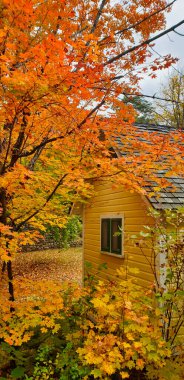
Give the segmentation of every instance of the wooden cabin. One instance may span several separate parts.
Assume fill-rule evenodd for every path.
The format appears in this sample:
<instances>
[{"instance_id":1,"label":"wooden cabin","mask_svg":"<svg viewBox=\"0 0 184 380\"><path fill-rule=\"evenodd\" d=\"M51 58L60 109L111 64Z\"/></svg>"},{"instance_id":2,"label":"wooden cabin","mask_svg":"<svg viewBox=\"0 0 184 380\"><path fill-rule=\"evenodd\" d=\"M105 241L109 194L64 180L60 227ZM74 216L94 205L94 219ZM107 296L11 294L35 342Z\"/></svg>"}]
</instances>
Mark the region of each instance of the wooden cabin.
<instances>
[{"instance_id":1,"label":"wooden cabin","mask_svg":"<svg viewBox=\"0 0 184 380\"><path fill-rule=\"evenodd\" d=\"M135 235L139 235L140 231L144 231L144 226L148 225L152 225L156 222L153 217L149 216L149 211L150 207L157 209L175 209L184 204L184 179L179 179L172 176L171 180L176 188L175 192L166 190L161 193L158 199L154 197L148 199L147 197L137 193L132 193L120 187L116 187L109 181L96 182L95 187L95 195L83 209L83 232L84 240L83 244L84 262L88 262L92 264L93 272L98 272L99 265L106 263L108 269L99 271L98 277L103 279L109 277L114 278L117 269L121 266L127 266L139 269L139 273L134 275L137 283L146 288L154 281L154 278L150 264L152 252L149 248L141 249L130 236ZM157 259L156 264L159 268L164 259L161 254ZM148 126L140 125L139 129L148 128ZM150 127L155 132L156 128Z\"/></svg>"},{"instance_id":2,"label":"wooden cabin","mask_svg":"<svg viewBox=\"0 0 184 380\"><path fill-rule=\"evenodd\" d=\"M112 183L98 182L95 187L95 195L88 204L84 207L83 214L83 228L84 240L83 242L84 262L91 262L94 272L98 271L99 264L107 263L107 269L99 272L98 276L104 278L109 276L113 278L116 274L116 270L121 266L127 265L134 267L139 268L138 280L143 286L147 286L153 279L153 275L146 259L142 254L139 248L135 246L131 239L131 235L135 235L142 230L144 225L153 223L152 219L148 215L148 203L146 199L139 194L131 193L119 188L113 188ZM147 252L148 256L151 253Z\"/></svg>"}]
</instances>

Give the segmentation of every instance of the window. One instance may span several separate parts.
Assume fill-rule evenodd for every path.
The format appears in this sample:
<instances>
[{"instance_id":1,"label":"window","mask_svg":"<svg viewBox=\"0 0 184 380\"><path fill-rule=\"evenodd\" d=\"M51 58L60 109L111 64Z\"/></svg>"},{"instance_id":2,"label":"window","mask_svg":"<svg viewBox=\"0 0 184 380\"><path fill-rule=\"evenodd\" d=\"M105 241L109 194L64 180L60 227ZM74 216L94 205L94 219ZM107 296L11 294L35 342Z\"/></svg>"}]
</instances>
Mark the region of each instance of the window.
<instances>
[{"instance_id":1,"label":"window","mask_svg":"<svg viewBox=\"0 0 184 380\"><path fill-rule=\"evenodd\" d=\"M102 252L106 252L118 255L122 255L122 218L113 217L109 218L103 217L105 218L101 218L101 250Z\"/></svg>"}]
</instances>

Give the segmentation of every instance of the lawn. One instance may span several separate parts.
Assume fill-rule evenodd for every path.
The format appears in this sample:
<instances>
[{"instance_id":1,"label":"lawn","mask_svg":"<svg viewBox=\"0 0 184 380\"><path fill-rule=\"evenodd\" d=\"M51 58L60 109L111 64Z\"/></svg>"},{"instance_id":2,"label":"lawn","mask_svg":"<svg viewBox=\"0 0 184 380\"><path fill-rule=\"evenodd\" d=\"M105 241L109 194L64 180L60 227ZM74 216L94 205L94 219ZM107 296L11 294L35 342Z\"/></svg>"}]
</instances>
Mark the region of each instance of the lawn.
<instances>
[{"instance_id":1,"label":"lawn","mask_svg":"<svg viewBox=\"0 0 184 380\"><path fill-rule=\"evenodd\" d=\"M17 278L25 277L36 281L44 279L52 280L61 282L66 280L71 281L82 282L82 250L81 246L76 248L62 249L53 249L41 251L28 252L19 254L16 259L13 265L14 267L14 277Z\"/></svg>"}]
</instances>

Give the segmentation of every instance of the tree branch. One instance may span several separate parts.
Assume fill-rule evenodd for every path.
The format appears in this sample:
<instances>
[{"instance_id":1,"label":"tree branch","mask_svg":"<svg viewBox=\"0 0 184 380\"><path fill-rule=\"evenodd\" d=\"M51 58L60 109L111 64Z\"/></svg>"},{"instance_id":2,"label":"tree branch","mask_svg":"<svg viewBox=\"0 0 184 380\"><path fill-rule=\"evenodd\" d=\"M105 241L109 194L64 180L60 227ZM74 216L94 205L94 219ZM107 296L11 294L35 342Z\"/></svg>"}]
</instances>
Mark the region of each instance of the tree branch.
<instances>
[{"instance_id":1,"label":"tree branch","mask_svg":"<svg viewBox=\"0 0 184 380\"><path fill-rule=\"evenodd\" d=\"M17 116L15 116L11 124L10 122L7 126L4 126L4 128L8 128L10 130L9 134L8 143L6 151L4 160L1 170L1 175L5 174L4 173L6 164L10 149L12 136L14 126L17 120Z\"/></svg>"},{"instance_id":2,"label":"tree branch","mask_svg":"<svg viewBox=\"0 0 184 380\"><path fill-rule=\"evenodd\" d=\"M62 135L62 136L55 137L45 140L43 140L40 144L35 147L30 151L29 152L25 152L19 155L19 158L23 157L27 157L35 153L36 151L50 143L58 140L65 139L63 138L67 136ZM76 129L80 129L93 114L104 104L105 104L105 99L103 99L97 106L93 108L81 122L76 127L76 128L71 129L67 134L68 136L75 132Z\"/></svg>"},{"instance_id":3,"label":"tree branch","mask_svg":"<svg viewBox=\"0 0 184 380\"><path fill-rule=\"evenodd\" d=\"M20 230L21 227L25 224L31 219L39 213L48 203L56 192L59 187L63 182L63 181L68 174L64 174L62 178L60 179L56 185L53 190L47 198L45 202L40 208L36 210L28 217L23 221L21 222L17 225L15 230L17 231Z\"/></svg>"},{"instance_id":4,"label":"tree branch","mask_svg":"<svg viewBox=\"0 0 184 380\"><path fill-rule=\"evenodd\" d=\"M180 36L184 37L184 34L178 32L174 30L175 33Z\"/></svg>"},{"instance_id":5,"label":"tree branch","mask_svg":"<svg viewBox=\"0 0 184 380\"><path fill-rule=\"evenodd\" d=\"M94 32L97 26L99 20L101 16L102 12L107 0L102 0L101 4L97 13L97 15L94 21L93 26L91 30L91 33L95 33Z\"/></svg>"},{"instance_id":6,"label":"tree branch","mask_svg":"<svg viewBox=\"0 0 184 380\"><path fill-rule=\"evenodd\" d=\"M124 56L144 46L149 44L154 41L158 39L172 31L175 31L176 28L183 24L184 24L184 20L183 20L169 28L155 36L151 38L146 40L139 44L132 47L117 55L111 58L102 65L106 66L118 60Z\"/></svg>"},{"instance_id":7,"label":"tree branch","mask_svg":"<svg viewBox=\"0 0 184 380\"><path fill-rule=\"evenodd\" d=\"M132 24L129 26L116 32L115 35L115 36L123 33L128 30L133 29L140 25L142 23L148 20L152 17L162 12L174 4L177 0L173 0L172 2L168 4L164 7L156 11L151 14L150 14L146 17L134 24ZM98 42L100 43L104 41L110 37L108 36L104 37L101 41Z\"/></svg>"},{"instance_id":8,"label":"tree branch","mask_svg":"<svg viewBox=\"0 0 184 380\"><path fill-rule=\"evenodd\" d=\"M23 143L25 132L25 130L27 126L27 120L26 116L29 115L29 111L26 111L24 108L23 113L23 117L21 126L19 134L17 140L14 145L12 151L12 156L11 161L9 165L11 167L13 167L19 157L20 150Z\"/></svg>"},{"instance_id":9,"label":"tree branch","mask_svg":"<svg viewBox=\"0 0 184 380\"><path fill-rule=\"evenodd\" d=\"M164 7L156 11L151 14L148 15L148 16L134 24L130 25L130 26L123 29L115 33L115 35L117 35L129 30L133 28L135 28L142 23L146 21L152 17L160 13L168 8L173 5L176 1L177 0L173 0L172 2L168 4Z\"/></svg>"}]
</instances>

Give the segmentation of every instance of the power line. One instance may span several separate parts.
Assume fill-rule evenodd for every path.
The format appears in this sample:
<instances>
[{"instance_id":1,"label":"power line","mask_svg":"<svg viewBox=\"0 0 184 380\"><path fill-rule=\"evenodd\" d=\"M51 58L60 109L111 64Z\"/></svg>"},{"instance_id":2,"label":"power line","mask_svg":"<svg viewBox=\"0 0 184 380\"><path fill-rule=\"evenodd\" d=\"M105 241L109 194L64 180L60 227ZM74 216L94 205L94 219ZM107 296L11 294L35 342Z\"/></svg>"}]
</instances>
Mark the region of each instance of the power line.
<instances>
[{"instance_id":1,"label":"power line","mask_svg":"<svg viewBox=\"0 0 184 380\"><path fill-rule=\"evenodd\" d=\"M183 104L183 102L182 101L178 101L173 99L169 99L156 96L156 94L152 95L142 94L134 94L123 92L123 95L129 97L133 96L134 97L144 97L158 100L162 100L162 101L174 103L179 104Z\"/></svg>"},{"instance_id":2,"label":"power line","mask_svg":"<svg viewBox=\"0 0 184 380\"><path fill-rule=\"evenodd\" d=\"M146 40L141 43L130 48L115 56L111 58L103 64L106 66L118 60L124 56L146 45L148 45L152 42L158 39L172 31L176 31L174 30L183 24L184 24L184 20L183 20L169 28L155 36Z\"/></svg>"},{"instance_id":3,"label":"power line","mask_svg":"<svg viewBox=\"0 0 184 380\"><path fill-rule=\"evenodd\" d=\"M117 36L124 33L125 32L131 29L133 29L135 28L144 22L148 20L154 16L162 12L173 5L177 0L173 0L172 2L168 4L164 7L152 13L140 20L134 24L132 24L116 32L115 31L115 36ZM101 38L103 39L98 42L100 43L104 41L109 38L109 36L105 36L107 37Z\"/></svg>"}]
</instances>

